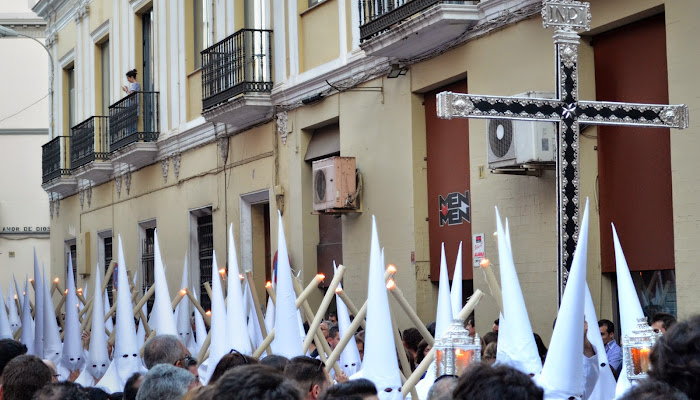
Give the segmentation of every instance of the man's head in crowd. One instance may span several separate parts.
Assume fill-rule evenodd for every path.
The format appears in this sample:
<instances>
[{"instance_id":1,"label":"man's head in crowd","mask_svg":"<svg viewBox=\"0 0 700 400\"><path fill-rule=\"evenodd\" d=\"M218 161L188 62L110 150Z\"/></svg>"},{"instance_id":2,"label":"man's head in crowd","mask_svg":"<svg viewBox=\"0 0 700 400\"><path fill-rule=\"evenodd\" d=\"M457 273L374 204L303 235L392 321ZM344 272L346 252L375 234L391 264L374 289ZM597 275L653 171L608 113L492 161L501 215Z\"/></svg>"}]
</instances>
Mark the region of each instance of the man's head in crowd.
<instances>
[{"instance_id":1,"label":"man's head in crowd","mask_svg":"<svg viewBox=\"0 0 700 400\"><path fill-rule=\"evenodd\" d=\"M198 382L200 378L198 368L198 363L197 359L187 355L186 357L185 355L184 365L185 369L186 369L195 376Z\"/></svg>"},{"instance_id":2,"label":"man's head in crowd","mask_svg":"<svg viewBox=\"0 0 700 400\"><path fill-rule=\"evenodd\" d=\"M52 374L49 368L44 364L42 360L35 356L25 354L16 357L8 362L3 373L3 382L0 388L0 399L5 400L30 400L35 393L46 384L51 382Z\"/></svg>"},{"instance_id":3,"label":"man's head in crowd","mask_svg":"<svg viewBox=\"0 0 700 400\"><path fill-rule=\"evenodd\" d=\"M651 326L656 333L661 332L662 334L666 334L666 331L670 329L676 323L676 319L673 315L665 313L657 313L652 316L651 321Z\"/></svg>"},{"instance_id":4,"label":"man's head in crowd","mask_svg":"<svg viewBox=\"0 0 700 400\"><path fill-rule=\"evenodd\" d=\"M607 320L603 319L598 322L601 336L604 345L606 345L614 339L615 327L612 321Z\"/></svg>"},{"instance_id":5,"label":"man's head in crowd","mask_svg":"<svg viewBox=\"0 0 700 400\"><path fill-rule=\"evenodd\" d=\"M67 381L62 382L53 382L44 386L38 391L34 395L32 399L35 400L89 400L87 392L79 385L75 383Z\"/></svg>"},{"instance_id":6,"label":"man's head in crowd","mask_svg":"<svg viewBox=\"0 0 700 400\"><path fill-rule=\"evenodd\" d=\"M469 333L469 337L474 337L476 333L475 328L475 321L473 316L470 316L465 322L465 328Z\"/></svg>"},{"instance_id":7,"label":"man's head in crowd","mask_svg":"<svg viewBox=\"0 0 700 400\"><path fill-rule=\"evenodd\" d=\"M330 385L330 377L324 368L324 364L319 360L304 356L299 356L291 359L285 370L284 375L296 382L298 387L305 395L307 400L315 399L319 397L322 392Z\"/></svg>"},{"instance_id":8,"label":"man's head in crowd","mask_svg":"<svg viewBox=\"0 0 700 400\"><path fill-rule=\"evenodd\" d=\"M2 382L3 372L8 362L14 358L27 352L27 347L23 344L17 341L10 339L2 339L0 342L0 385Z\"/></svg>"},{"instance_id":9,"label":"man's head in crowd","mask_svg":"<svg viewBox=\"0 0 700 400\"><path fill-rule=\"evenodd\" d=\"M133 374L127 379L123 392L123 400L135 400L139 389L143 381L143 374L138 372Z\"/></svg>"},{"instance_id":10,"label":"man's head in crowd","mask_svg":"<svg viewBox=\"0 0 700 400\"><path fill-rule=\"evenodd\" d=\"M284 372L285 367L289 364L290 360L284 356L278 355L269 355L261 360L260 359L260 364L264 365L269 366L277 370L281 373L285 373Z\"/></svg>"},{"instance_id":11,"label":"man's head in crowd","mask_svg":"<svg viewBox=\"0 0 700 400\"><path fill-rule=\"evenodd\" d=\"M335 312L329 312L328 316L328 320L333 324L336 325L338 324L337 315Z\"/></svg>"},{"instance_id":12,"label":"man's head in crowd","mask_svg":"<svg viewBox=\"0 0 700 400\"><path fill-rule=\"evenodd\" d=\"M209 379L209 384L215 383L219 379L228 371L235 368L246 365L257 364L258 360L235 351L231 351L230 353L223 356L218 363Z\"/></svg>"},{"instance_id":13,"label":"man's head in crowd","mask_svg":"<svg viewBox=\"0 0 700 400\"><path fill-rule=\"evenodd\" d=\"M502 366L492 367L488 365L479 363L471 367L464 373L460 377L456 388L453 393L454 400L480 399L489 400L493 399L526 400L542 400L544 395L543 390L536 385L529 376L513 368Z\"/></svg>"},{"instance_id":14,"label":"man's head in crowd","mask_svg":"<svg viewBox=\"0 0 700 400\"><path fill-rule=\"evenodd\" d=\"M146 373L135 400L179 400L191 389L198 383L193 375L188 371L183 368L168 364L157 364Z\"/></svg>"},{"instance_id":15,"label":"man's head in crowd","mask_svg":"<svg viewBox=\"0 0 700 400\"><path fill-rule=\"evenodd\" d=\"M649 372L650 378L662 381L682 391L691 399L700 399L700 314L678 323L657 341L650 354L651 368Z\"/></svg>"},{"instance_id":16,"label":"man's head in crowd","mask_svg":"<svg viewBox=\"0 0 700 400\"><path fill-rule=\"evenodd\" d=\"M162 335L153 337L146 342L144 350L144 364L149 370L158 364L168 364L184 368L184 360L187 353L185 348L175 335Z\"/></svg>"},{"instance_id":17,"label":"man's head in crowd","mask_svg":"<svg viewBox=\"0 0 700 400\"><path fill-rule=\"evenodd\" d=\"M320 400L378 400L377 390L374 384L369 380L361 378L338 384L331 386L321 394Z\"/></svg>"},{"instance_id":18,"label":"man's head in crowd","mask_svg":"<svg viewBox=\"0 0 700 400\"><path fill-rule=\"evenodd\" d=\"M339 329L338 327L334 325L328 330L328 334L327 341L328 342L331 349L331 350L335 349L338 344L340 340Z\"/></svg>"},{"instance_id":19,"label":"man's head in crowd","mask_svg":"<svg viewBox=\"0 0 700 400\"><path fill-rule=\"evenodd\" d=\"M495 321L494 319L494 323L492 327L492 331L497 333L499 329L499 325L500 319L496 319Z\"/></svg>"},{"instance_id":20,"label":"man's head in crowd","mask_svg":"<svg viewBox=\"0 0 700 400\"><path fill-rule=\"evenodd\" d=\"M295 383L273 368L262 365L257 364L253 365L248 365L233 369L224 374L212 388L212 400L247 400L251 399L266 400L301 400L305 398Z\"/></svg>"},{"instance_id":21,"label":"man's head in crowd","mask_svg":"<svg viewBox=\"0 0 700 400\"><path fill-rule=\"evenodd\" d=\"M452 394L458 382L457 378L453 376L444 375L444 376L439 377L431 387L428 393L428 400L452 400Z\"/></svg>"},{"instance_id":22,"label":"man's head in crowd","mask_svg":"<svg viewBox=\"0 0 700 400\"><path fill-rule=\"evenodd\" d=\"M320 323L319 327L321 330L325 338L328 338L329 332L330 327L333 325L330 321L326 320L325 320Z\"/></svg>"},{"instance_id":23,"label":"man's head in crowd","mask_svg":"<svg viewBox=\"0 0 700 400\"><path fill-rule=\"evenodd\" d=\"M618 400L688 400L688 397L682 392L663 382L652 379L641 380L639 385L634 385Z\"/></svg>"}]
</instances>

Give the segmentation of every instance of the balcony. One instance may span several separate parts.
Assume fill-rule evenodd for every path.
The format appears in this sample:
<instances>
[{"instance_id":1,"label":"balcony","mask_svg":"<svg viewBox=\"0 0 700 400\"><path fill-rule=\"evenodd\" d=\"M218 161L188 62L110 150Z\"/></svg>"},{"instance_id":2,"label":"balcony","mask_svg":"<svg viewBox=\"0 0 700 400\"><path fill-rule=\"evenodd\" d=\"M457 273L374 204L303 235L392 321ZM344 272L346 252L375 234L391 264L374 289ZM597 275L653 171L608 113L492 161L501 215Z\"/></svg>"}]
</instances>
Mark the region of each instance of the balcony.
<instances>
[{"instance_id":1,"label":"balcony","mask_svg":"<svg viewBox=\"0 0 700 400\"><path fill-rule=\"evenodd\" d=\"M209 121L226 123L233 126L234 130L241 129L270 118L273 112L273 104L270 97L273 85L272 78L272 63L271 40L272 30L243 29L202 51L202 90L203 116Z\"/></svg>"},{"instance_id":2,"label":"balcony","mask_svg":"<svg viewBox=\"0 0 700 400\"><path fill-rule=\"evenodd\" d=\"M134 92L109 107L109 128L108 132L110 157L113 162L128 164L136 168L151 164L157 152L157 142L159 134L159 92Z\"/></svg>"},{"instance_id":3,"label":"balcony","mask_svg":"<svg viewBox=\"0 0 700 400\"><path fill-rule=\"evenodd\" d=\"M77 185L77 180L71 176L70 161L68 156L70 147L70 136L58 136L42 146L42 186L46 192L51 192L58 193L63 196L70 195Z\"/></svg>"},{"instance_id":4,"label":"balcony","mask_svg":"<svg viewBox=\"0 0 700 400\"><path fill-rule=\"evenodd\" d=\"M72 132L70 139L70 162L72 173L77 179L84 179L92 181L99 184L109 179L113 169L110 160L109 147L109 117L103 116L94 116L71 128Z\"/></svg>"},{"instance_id":5,"label":"balcony","mask_svg":"<svg viewBox=\"0 0 700 400\"><path fill-rule=\"evenodd\" d=\"M403 0L358 0L360 15L360 27L361 47L368 55L392 57L407 59L418 57L440 48L461 36L479 21L478 1Z\"/></svg>"}]
</instances>

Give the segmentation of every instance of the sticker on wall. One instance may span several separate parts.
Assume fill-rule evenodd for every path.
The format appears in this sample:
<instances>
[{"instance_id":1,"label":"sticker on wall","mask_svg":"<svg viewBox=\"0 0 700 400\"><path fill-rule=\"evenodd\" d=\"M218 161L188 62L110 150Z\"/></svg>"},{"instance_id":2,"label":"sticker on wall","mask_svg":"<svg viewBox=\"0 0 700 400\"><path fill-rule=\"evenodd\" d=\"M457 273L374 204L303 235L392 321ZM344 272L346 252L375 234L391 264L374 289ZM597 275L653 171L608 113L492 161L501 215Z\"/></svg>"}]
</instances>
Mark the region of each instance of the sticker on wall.
<instances>
[{"instance_id":1,"label":"sticker on wall","mask_svg":"<svg viewBox=\"0 0 700 400\"><path fill-rule=\"evenodd\" d=\"M449 226L462 224L464 222L470 223L470 209L469 192L468 190L463 193L459 192L453 192L448 194L444 197L439 194L439 224L441 227L445 225Z\"/></svg>"},{"instance_id":2,"label":"sticker on wall","mask_svg":"<svg viewBox=\"0 0 700 400\"><path fill-rule=\"evenodd\" d=\"M473 235L473 264L474 268L480 267L480 263L485 257L485 253L484 234L481 233Z\"/></svg>"}]
</instances>

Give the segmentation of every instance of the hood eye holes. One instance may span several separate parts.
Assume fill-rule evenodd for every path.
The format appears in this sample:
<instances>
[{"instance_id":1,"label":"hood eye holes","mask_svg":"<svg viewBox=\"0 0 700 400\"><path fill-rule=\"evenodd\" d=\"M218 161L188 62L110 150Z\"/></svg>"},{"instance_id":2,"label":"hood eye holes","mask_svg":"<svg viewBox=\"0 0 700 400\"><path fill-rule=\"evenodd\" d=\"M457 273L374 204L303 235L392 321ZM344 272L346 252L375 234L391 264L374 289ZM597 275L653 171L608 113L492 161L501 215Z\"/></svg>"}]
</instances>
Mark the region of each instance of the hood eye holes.
<instances>
[{"instance_id":1,"label":"hood eye holes","mask_svg":"<svg viewBox=\"0 0 700 400\"><path fill-rule=\"evenodd\" d=\"M121 357L125 358L128 358L128 354L125 354Z\"/></svg>"},{"instance_id":2,"label":"hood eye holes","mask_svg":"<svg viewBox=\"0 0 700 400\"><path fill-rule=\"evenodd\" d=\"M94 363L92 367L94 368L97 368L97 365L95 364Z\"/></svg>"},{"instance_id":3,"label":"hood eye holes","mask_svg":"<svg viewBox=\"0 0 700 400\"><path fill-rule=\"evenodd\" d=\"M106 365L107 364L102 364L102 367L105 367Z\"/></svg>"},{"instance_id":4,"label":"hood eye holes","mask_svg":"<svg viewBox=\"0 0 700 400\"><path fill-rule=\"evenodd\" d=\"M75 359L73 358L68 359L72 362L73 361L75 361Z\"/></svg>"}]
</instances>

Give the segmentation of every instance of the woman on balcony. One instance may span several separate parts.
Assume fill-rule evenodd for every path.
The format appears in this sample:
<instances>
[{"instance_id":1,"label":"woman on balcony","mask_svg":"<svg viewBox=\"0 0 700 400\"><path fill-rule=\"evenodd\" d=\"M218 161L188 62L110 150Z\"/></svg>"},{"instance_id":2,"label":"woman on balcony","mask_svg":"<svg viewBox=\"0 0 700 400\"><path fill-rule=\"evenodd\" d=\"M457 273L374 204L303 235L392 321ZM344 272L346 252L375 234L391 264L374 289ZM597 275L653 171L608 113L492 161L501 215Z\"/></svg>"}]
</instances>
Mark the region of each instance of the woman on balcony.
<instances>
[{"instance_id":1,"label":"woman on balcony","mask_svg":"<svg viewBox=\"0 0 700 400\"><path fill-rule=\"evenodd\" d=\"M129 71L126 74L127 79L129 83L129 86L122 86L123 91L127 93L127 95L132 94L130 93L141 91L141 87L140 85L136 80L137 71L138 70L134 69Z\"/></svg>"}]
</instances>

